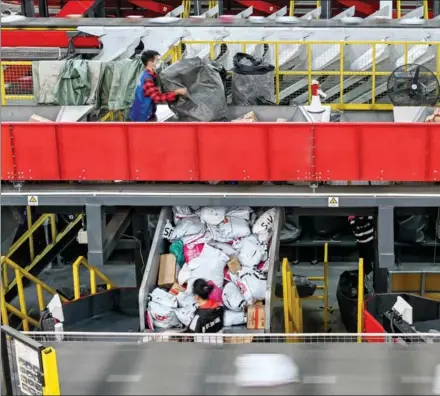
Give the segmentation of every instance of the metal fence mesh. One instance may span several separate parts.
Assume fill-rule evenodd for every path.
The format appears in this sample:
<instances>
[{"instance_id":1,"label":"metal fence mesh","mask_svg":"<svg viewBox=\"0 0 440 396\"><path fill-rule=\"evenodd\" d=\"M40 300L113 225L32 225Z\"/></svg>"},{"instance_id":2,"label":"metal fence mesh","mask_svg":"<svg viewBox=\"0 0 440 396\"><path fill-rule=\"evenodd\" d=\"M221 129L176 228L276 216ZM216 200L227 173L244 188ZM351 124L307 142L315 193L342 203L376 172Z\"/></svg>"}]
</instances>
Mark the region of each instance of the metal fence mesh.
<instances>
[{"instance_id":1,"label":"metal fence mesh","mask_svg":"<svg viewBox=\"0 0 440 396\"><path fill-rule=\"evenodd\" d=\"M261 343L297 343L310 344L333 343L393 343L419 344L434 343L440 343L440 333L426 333L391 335L389 334L355 334L333 333L324 334L320 333L300 334L257 334L253 333L241 334L237 333L209 334L186 334L175 332L153 333L110 333L66 332L62 333L44 332L27 332L26 335L39 342L46 343L61 341L70 342L102 342L157 343L177 342L184 343L199 342L209 344L238 344Z\"/></svg>"}]
</instances>

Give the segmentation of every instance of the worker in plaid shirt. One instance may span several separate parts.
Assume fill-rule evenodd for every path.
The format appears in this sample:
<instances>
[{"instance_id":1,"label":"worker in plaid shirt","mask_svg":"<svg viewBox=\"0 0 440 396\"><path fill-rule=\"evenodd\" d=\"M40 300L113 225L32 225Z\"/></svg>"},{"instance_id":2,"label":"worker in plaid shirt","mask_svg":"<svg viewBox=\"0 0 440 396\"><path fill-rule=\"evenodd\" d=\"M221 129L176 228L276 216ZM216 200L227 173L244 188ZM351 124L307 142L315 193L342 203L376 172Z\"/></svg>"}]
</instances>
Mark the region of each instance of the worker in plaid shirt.
<instances>
[{"instance_id":1,"label":"worker in plaid shirt","mask_svg":"<svg viewBox=\"0 0 440 396\"><path fill-rule=\"evenodd\" d=\"M156 70L157 64L159 60L159 52L149 50L142 53L141 59L145 67L144 71L140 77L136 88L134 101L129 114L130 121L141 122L152 121L156 121L156 105L159 103L167 103L174 102L179 95L183 96L187 94L186 88L179 88L171 92L162 93L160 89L159 80Z\"/></svg>"}]
</instances>

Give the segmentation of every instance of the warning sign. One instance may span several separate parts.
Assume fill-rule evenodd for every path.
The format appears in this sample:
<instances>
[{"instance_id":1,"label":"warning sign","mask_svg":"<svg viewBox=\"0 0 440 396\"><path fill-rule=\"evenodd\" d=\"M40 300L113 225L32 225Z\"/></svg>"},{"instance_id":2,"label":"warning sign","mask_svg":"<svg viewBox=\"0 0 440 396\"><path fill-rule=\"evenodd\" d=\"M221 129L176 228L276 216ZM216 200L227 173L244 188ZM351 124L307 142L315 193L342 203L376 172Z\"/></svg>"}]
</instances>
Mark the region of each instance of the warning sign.
<instances>
[{"instance_id":1,"label":"warning sign","mask_svg":"<svg viewBox=\"0 0 440 396\"><path fill-rule=\"evenodd\" d=\"M337 197L329 197L328 200L328 207L339 207L339 198Z\"/></svg>"},{"instance_id":2,"label":"warning sign","mask_svg":"<svg viewBox=\"0 0 440 396\"><path fill-rule=\"evenodd\" d=\"M28 200L28 206L38 206L39 202L38 200L38 196L28 196L27 202Z\"/></svg>"}]
</instances>

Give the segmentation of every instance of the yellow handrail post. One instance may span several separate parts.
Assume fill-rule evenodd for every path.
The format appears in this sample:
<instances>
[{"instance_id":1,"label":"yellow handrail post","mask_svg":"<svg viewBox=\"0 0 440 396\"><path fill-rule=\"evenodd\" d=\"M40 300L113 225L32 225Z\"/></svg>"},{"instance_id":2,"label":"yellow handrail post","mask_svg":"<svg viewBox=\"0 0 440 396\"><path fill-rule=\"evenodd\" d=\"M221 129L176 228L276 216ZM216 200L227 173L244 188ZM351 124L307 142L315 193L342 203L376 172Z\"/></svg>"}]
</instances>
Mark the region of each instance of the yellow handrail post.
<instances>
[{"instance_id":1,"label":"yellow handrail post","mask_svg":"<svg viewBox=\"0 0 440 396\"><path fill-rule=\"evenodd\" d=\"M43 395L57 396L60 395L60 388L58 371L57 360L55 349L48 347L41 351L41 357L43 369L44 379Z\"/></svg>"},{"instance_id":2,"label":"yellow handrail post","mask_svg":"<svg viewBox=\"0 0 440 396\"><path fill-rule=\"evenodd\" d=\"M56 216L55 214L51 214L50 217L51 234L52 236L52 243L56 240L57 236L57 231Z\"/></svg>"},{"instance_id":3,"label":"yellow handrail post","mask_svg":"<svg viewBox=\"0 0 440 396\"><path fill-rule=\"evenodd\" d=\"M359 259L358 282L358 295L357 330L358 334L357 341L358 343L362 343L362 338L361 334L363 333L363 322L364 300L364 273L363 258Z\"/></svg>"},{"instance_id":4,"label":"yellow handrail post","mask_svg":"<svg viewBox=\"0 0 440 396\"><path fill-rule=\"evenodd\" d=\"M19 300L20 311L24 317L22 320L23 328L24 331L29 331L29 322L27 318L27 309L26 304L22 279L21 273L19 269L15 269L15 275Z\"/></svg>"},{"instance_id":5,"label":"yellow handrail post","mask_svg":"<svg viewBox=\"0 0 440 396\"><path fill-rule=\"evenodd\" d=\"M106 291L116 287L116 285L103 273L96 267L88 263L86 259L81 255L72 265L73 278L74 290L74 298L75 300L80 298L80 277L79 268L81 264L86 267L89 272L90 281L91 295L96 294L97 292L96 276L98 276L102 281L106 283Z\"/></svg>"},{"instance_id":6,"label":"yellow handrail post","mask_svg":"<svg viewBox=\"0 0 440 396\"><path fill-rule=\"evenodd\" d=\"M2 324L7 325L9 324L9 320L6 306L5 295L5 290L3 286L3 283L1 283L0 286L0 302L1 314Z\"/></svg>"},{"instance_id":7,"label":"yellow handrail post","mask_svg":"<svg viewBox=\"0 0 440 396\"><path fill-rule=\"evenodd\" d=\"M290 0L289 9L289 16L294 16L295 4L295 0Z\"/></svg>"},{"instance_id":8,"label":"yellow handrail post","mask_svg":"<svg viewBox=\"0 0 440 396\"><path fill-rule=\"evenodd\" d=\"M0 64L0 80L1 98L1 105L4 106L6 105L6 90L4 74L4 68L3 64Z\"/></svg>"},{"instance_id":9,"label":"yellow handrail post","mask_svg":"<svg viewBox=\"0 0 440 396\"><path fill-rule=\"evenodd\" d=\"M397 0L397 18L400 19L402 15L401 14L401 0Z\"/></svg>"},{"instance_id":10,"label":"yellow handrail post","mask_svg":"<svg viewBox=\"0 0 440 396\"><path fill-rule=\"evenodd\" d=\"M33 261L35 257L34 246L33 232L31 232L32 228L32 214L31 207L29 206L26 207L27 218L28 232L30 233L29 238L29 245L30 257L31 261Z\"/></svg>"},{"instance_id":11,"label":"yellow handrail post","mask_svg":"<svg viewBox=\"0 0 440 396\"><path fill-rule=\"evenodd\" d=\"M428 0L423 0L424 17L424 19L429 19L429 11Z\"/></svg>"},{"instance_id":12,"label":"yellow handrail post","mask_svg":"<svg viewBox=\"0 0 440 396\"><path fill-rule=\"evenodd\" d=\"M329 309L328 302L328 243L325 243L324 248L324 285L323 296L324 304L323 302L324 310L324 331L327 332L328 330Z\"/></svg>"},{"instance_id":13,"label":"yellow handrail post","mask_svg":"<svg viewBox=\"0 0 440 396\"><path fill-rule=\"evenodd\" d=\"M289 312L289 300L290 302L289 295L289 284L290 282L289 275L287 267L288 266L288 262L285 258L282 263L282 277L283 291L284 301L283 305L284 317L284 321L285 333L290 334L291 332Z\"/></svg>"}]
</instances>

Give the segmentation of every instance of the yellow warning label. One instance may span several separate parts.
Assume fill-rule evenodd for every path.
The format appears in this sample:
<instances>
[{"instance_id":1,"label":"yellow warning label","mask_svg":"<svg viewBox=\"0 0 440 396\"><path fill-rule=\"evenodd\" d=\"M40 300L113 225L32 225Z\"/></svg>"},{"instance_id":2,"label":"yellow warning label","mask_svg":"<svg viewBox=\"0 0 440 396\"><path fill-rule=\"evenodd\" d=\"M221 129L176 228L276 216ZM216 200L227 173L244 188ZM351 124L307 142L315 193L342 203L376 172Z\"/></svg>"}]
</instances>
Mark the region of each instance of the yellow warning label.
<instances>
[{"instance_id":1,"label":"yellow warning label","mask_svg":"<svg viewBox=\"0 0 440 396\"><path fill-rule=\"evenodd\" d=\"M339 198L337 197L329 197L328 200L328 206L331 207L339 207Z\"/></svg>"},{"instance_id":2,"label":"yellow warning label","mask_svg":"<svg viewBox=\"0 0 440 396\"><path fill-rule=\"evenodd\" d=\"M27 202L28 206L38 206L39 203L38 196L28 196L27 198Z\"/></svg>"}]
</instances>

